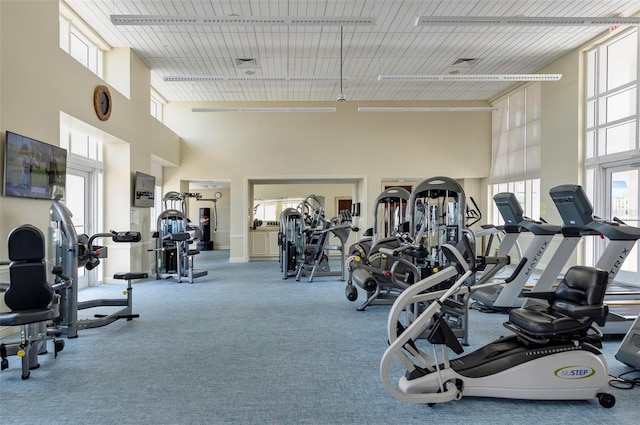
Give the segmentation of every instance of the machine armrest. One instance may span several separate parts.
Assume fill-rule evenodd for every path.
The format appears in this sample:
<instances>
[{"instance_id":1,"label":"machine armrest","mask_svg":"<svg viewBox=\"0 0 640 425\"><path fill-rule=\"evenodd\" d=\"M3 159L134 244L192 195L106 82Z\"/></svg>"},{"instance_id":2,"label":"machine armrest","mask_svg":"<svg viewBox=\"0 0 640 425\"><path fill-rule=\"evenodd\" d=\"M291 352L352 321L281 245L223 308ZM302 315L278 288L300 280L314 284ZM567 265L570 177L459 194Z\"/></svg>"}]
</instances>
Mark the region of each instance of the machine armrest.
<instances>
[{"instance_id":1,"label":"machine armrest","mask_svg":"<svg viewBox=\"0 0 640 425\"><path fill-rule=\"evenodd\" d=\"M532 291L528 291L530 292L523 292L522 295L526 298L531 298L540 299L548 301L550 301L554 300L555 296L555 292L551 291L538 292Z\"/></svg>"},{"instance_id":2,"label":"machine armrest","mask_svg":"<svg viewBox=\"0 0 640 425\"><path fill-rule=\"evenodd\" d=\"M605 305L592 305L580 306L562 301L558 301L553 304L552 308L557 311L559 311L569 315L577 319L587 317L589 317L595 320L606 317L608 313L608 307Z\"/></svg>"}]
</instances>

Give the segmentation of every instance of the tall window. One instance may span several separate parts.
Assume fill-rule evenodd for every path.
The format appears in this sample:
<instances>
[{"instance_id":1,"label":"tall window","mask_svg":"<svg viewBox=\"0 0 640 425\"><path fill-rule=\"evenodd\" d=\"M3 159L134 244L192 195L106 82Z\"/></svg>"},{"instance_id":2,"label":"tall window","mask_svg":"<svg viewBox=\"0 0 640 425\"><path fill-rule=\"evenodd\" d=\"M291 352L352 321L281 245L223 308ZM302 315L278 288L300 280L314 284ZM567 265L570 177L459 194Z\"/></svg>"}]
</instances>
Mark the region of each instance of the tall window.
<instances>
[{"instance_id":1,"label":"tall window","mask_svg":"<svg viewBox=\"0 0 640 425\"><path fill-rule=\"evenodd\" d=\"M516 90L493 104L499 110L492 113L492 166L490 179L491 187L490 193L510 192L515 194L521 204L526 215L537 220L540 209L540 133L541 83L534 83L523 88ZM502 219L494 205L493 220L495 224L502 224Z\"/></svg>"},{"instance_id":2,"label":"tall window","mask_svg":"<svg viewBox=\"0 0 640 425\"><path fill-rule=\"evenodd\" d=\"M596 215L608 219L616 217L633 226L640 226L638 206L640 197L640 145L638 133L638 104L640 100L638 93L638 62L639 34L637 29L630 29L602 43L587 51L585 123L586 144L585 149L585 188L593 204ZM627 282L640 282L640 250L637 244L626 260L618 276L619 280ZM595 264L605 247L606 241L594 238L587 243L585 252L587 264Z\"/></svg>"},{"instance_id":3,"label":"tall window","mask_svg":"<svg viewBox=\"0 0 640 425\"><path fill-rule=\"evenodd\" d=\"M153 117L162 122L163 118L163 104L165 103L160 95L152 88L150 99L150 113Z\"/></svg>"},{"instance_id":4,"label":"tall window","mask_svg":"<svg viewBox=\"0 0 640 425\"><path fill-rule=\"evenodd\" d=\"M72 219L77 233L90 235L102 231L103 168L102 157L102 143L95 136L70 128L61 122L60 146L68 150L67 175L68 185L64 201L73 215ZM99 267L88 273L84 268L79 269L79 287L91 286L95 285L102 280L102 267Z\"/></svg>"},{"instance_id":5,"label":"tall window","mask_svg":"<svg viewBox=\"0 0 640 425\"><path fill-rule=\"evenodd\" d=\"M108 46L70 9L63 2L59 2L59 36L60 48L69 54L84 66L100 77L102 78L103 72L103 51L108 49Z\"/></svg>"}]
</instances>

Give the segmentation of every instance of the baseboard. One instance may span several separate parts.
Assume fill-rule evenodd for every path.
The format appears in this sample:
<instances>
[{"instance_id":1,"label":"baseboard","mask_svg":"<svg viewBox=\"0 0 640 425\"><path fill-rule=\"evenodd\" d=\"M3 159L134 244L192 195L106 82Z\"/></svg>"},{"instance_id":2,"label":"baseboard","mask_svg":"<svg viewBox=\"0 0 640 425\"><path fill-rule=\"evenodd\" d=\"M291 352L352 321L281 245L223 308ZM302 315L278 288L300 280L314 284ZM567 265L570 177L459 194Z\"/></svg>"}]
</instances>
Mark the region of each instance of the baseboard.
<instances>
[{"instance_id":1,"label":"baseboard","mask_svg":"<svg viewBox=\"0 0 640 425\"><path fill-rule=\"evenodd\" d=\"M246 257L230 257L229 260L230 263L245 263L249 261Z\"/></svg>"}]
</instances>

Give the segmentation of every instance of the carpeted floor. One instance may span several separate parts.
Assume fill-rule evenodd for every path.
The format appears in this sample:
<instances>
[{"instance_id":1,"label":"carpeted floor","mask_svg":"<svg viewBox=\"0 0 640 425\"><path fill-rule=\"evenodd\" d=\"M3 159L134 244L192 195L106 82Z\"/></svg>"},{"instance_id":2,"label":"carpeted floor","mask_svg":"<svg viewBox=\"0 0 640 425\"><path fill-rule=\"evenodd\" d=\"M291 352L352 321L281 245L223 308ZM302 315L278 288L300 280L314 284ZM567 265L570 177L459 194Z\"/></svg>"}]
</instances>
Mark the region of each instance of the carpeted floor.
<instances>
[{"instance_id":1,"label":"carpeted floor","mask_svg":"<svg viewBox=\"0 0 640 425\"><path fill-rule=\"evenodd\" d=\"M618 401L612 409L603 409L596 400L568 402L468 398L432 407L399 403L384 390L379 375L379 361L386 347L386 323L389 306L373 306L361 313L344 297L344 284L334 277L316 278L313 283L281 278L278 262L228 263L228 251L207 251L198 256L195 266L209 270L207 276L197 279L194 284L149 280L134 284L134 311L141 317L132 321L118 321L102 328L81 330L77 339L67 339L64 351L54 360L51 354L40 356L41 368L32 371L30 380L21 381L19 360L10 357L10 369L0 372L0 424L413 424L436 423L515 424L638 424L640 388L629 390L610 389ZM470 351L508 332L502 325L505 315L471 312ZM81 291L80 299L121 298L124 285L105 285ZM620 340L607 340L603 346L613 375L630 369L613 358ZM83 311L81 317L93 312Z\"/></svg>"}]
</instances>

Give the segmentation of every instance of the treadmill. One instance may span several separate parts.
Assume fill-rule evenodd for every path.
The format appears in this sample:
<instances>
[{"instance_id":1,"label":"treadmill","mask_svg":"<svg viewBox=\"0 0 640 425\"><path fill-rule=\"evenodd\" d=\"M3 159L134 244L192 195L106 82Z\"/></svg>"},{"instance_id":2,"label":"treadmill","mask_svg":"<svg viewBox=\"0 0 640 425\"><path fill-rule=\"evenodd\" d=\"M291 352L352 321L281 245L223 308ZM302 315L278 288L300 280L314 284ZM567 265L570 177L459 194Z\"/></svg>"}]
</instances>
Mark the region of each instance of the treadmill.
<instances>
[{"instance_id":1,"label":"treadmill","mask_svg":"<svg viewBox=\"0 0 640 425\"><path fill-rule=\"evenodd\" d=\"M521 207L513 193L503 192L494 196L494 201L505 222L505 231L507 235L500 246L498 256L507 256L520 232L530 232L535 236L524 253L519 265L520 271L510 283L498 284L484 287L473 292L470 297L479 303L483 309L494 311L507 311L513 308L521 307L524 301L522 294L528 281L533 280L536 267L549 246L552 239L561 231L561 226L539 222L523 216L523 211ZM513 241L510 246L503 247L506 241Z\"/></svg>"},{"instance_id":2,"label":"treadmill","mask_svg":"<svg viewBox=\"0 0 640 425\"><path fill-rule=\"evenodd\" d=\"M618 350L615 355L618 360L632 367L640 368L640 315L635 320L632 326L621 343Z\"/></svg>"},{"instance_id":3,"label":"treadmill","mask_svg":"<svg viewBox=\"0 0 640 425\"><path fill-rule=\"evenodd\" d=\"M584 227L589 234L601 235L607 238L608 243L603 253L594 266L609 272L607 291L604 302L609 307L609 313L605 325L600 328L605 335L624 335L629 331L632 323L640 313L640 287L626 286L613 282L622 265L640 237L640 228L627 225L618 221L608 221L594 217L593 208L582 187L578 185L563 185L551 189L550 193L564 222L579 227Z\"/></svg>"}]
</instances>

